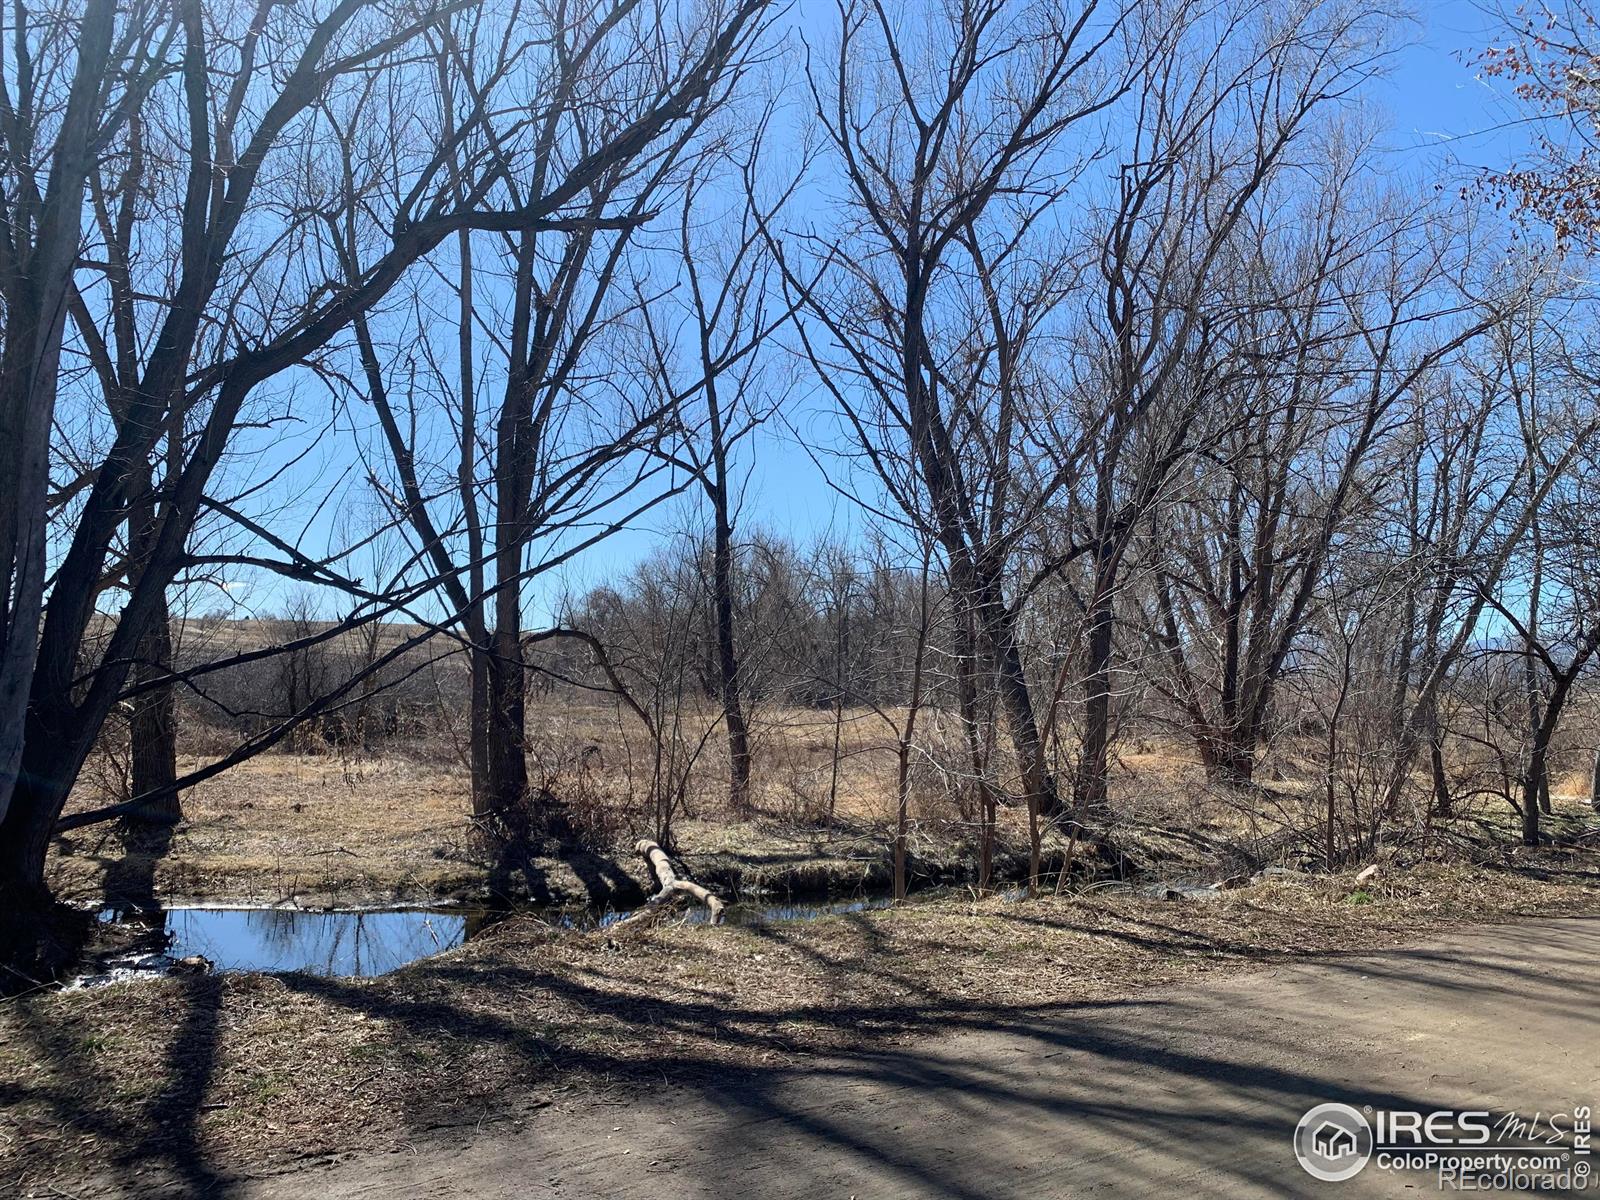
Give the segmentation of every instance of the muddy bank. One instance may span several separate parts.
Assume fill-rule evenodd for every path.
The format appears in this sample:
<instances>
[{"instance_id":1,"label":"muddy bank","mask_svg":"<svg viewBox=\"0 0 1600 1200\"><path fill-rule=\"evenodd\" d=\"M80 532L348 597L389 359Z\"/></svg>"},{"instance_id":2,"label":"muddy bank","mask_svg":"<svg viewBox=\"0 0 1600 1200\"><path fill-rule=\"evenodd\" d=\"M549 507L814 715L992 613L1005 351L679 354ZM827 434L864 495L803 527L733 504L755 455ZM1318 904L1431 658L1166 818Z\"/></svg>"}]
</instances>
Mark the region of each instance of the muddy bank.
<instances>
[{"instance_id":1,"label":"muddy bank","mask_svg":"<svg viewBox=\"0 0 1600 1200\"><path fill-rule=\"evenodd\" d=\"M893 848L888 842L864 846L859 839L842 853L819 853L816 846L798 849L783 847L709 851L681 846L671 854L692 878L734 904L769 900L816 901L889 894L893 885ZM443 898L468 903L587 907L603 910L636 908L654 886L642 860L623 851L607 855L567 846L531 858L525 870L497 875L493 873ZM1041 852L1040 879L1044 889L1067 891L1100 881L1133 879L1164 865L1158 857L1112 848L1109 840L1073 845L1053 834ZM980 879L977 846L955 844L910 850L906 858L910 893L976 888ZM993 855L990 884L997 890L1025 884L1031 875L1027 848L999 844ZM1208 874L1220 878L1224 864L1188 862L1186 875Z\"/></svg>"}]
</instances>

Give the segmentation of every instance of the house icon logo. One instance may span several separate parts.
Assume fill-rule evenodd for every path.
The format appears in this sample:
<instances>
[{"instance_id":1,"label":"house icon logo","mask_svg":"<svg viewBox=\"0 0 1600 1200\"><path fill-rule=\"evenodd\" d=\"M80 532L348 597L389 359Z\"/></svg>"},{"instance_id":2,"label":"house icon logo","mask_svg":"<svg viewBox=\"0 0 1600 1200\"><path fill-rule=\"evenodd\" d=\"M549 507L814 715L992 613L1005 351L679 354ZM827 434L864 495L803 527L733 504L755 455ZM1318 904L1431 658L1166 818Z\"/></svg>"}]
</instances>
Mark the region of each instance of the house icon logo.
<instances>
[{"instance_id":1,"label":"house icon logo","mask_svg":"<svg viewBox=\"0 0 1600 1200\"><path fill-rule=\"evenodd\" d=\"M1340 1103L1325 1103L1312 1108L1300 1120L1295 1130L1293 1142L1296 1158L1307 1173L1320 1180L1334 1182L1352 1178L1364 1168L1373 1151L1373 1134L1367 1118L1354 1107Z\"/></svg>"},{"instance_id":2,"label":"house icon logo","mask_svg":"<svg viewBox=\"0 0 1600 1200\"><path fill-rule=\"evenodd\" d=\"M1357 1152L1356 1134L1335 1121L1327 1120L1312 1135L1313 1148L1320 1154L1329 1159L1340 1160Z\"/></svg>"}]
</instances>

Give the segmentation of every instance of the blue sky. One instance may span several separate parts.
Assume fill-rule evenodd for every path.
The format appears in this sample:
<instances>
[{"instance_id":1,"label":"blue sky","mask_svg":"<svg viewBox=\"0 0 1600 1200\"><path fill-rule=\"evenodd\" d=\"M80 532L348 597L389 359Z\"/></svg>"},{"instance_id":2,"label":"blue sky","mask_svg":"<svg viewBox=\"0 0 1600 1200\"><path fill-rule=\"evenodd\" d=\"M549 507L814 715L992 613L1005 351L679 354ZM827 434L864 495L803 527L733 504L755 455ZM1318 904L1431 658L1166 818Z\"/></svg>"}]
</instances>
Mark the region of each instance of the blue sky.
<instances>
[{"instance_id":1,"label":"blue sky","mask_svg":"<svg viewBox=\"0 0 1600 1200\"><path fill-rule=\"evenodd\" d=\"M1516 109L1505 101L1503 80L1479 80L1471 59L1496 38L1495 22L1480 3L1450 0L1421 6L1405 26L1388 74L1374 85L1370 99L1387 131L1383 139L1398 174L1415 174L1422 184L1432 178L1453 191L1477 177L1484 168L1503 165L1515 157L1520 138L1513 124ZM798 540L849 527L860 519L820 477L810 454L786 431L769 433L759 447L760 459L746 486L745 520L788 532ZM648 551L657 539L654 533L642 530L613 544L604 557L620 564ZM808 419L803 413L794 421L801 431L828 427L815 413ZM607 569L595 563L590 568L604 574Z\"/></svg>"},{"instance_id":2,"label":"blue sky","mask_svg":"<svg viewBox=\"0 0 1600 1200\"><path fill-rule=\"evenodd\" d=\"M1402 26L1388 74L1372 86L1367 99L1386 131L1380 140L1397 176L1457 191L1488 167L1502 166L1515 159L1522 137L1515 124L1515 108L1504 99L1505 81L1479 79L1472 57L1495 38L1496 22L1482 5L1465 0L1450 0L1415 8L1413 21ZM777 530L802 543L823 535L848 536L861 517L831 486L800 439L826 437L830 424L802 374L795 388L790 427L774 421L746 450L741 524L746 533L759 526ZM545 616L554 593L564 586L578 590L614 579L662 543L663 535L684 528L685 510L681 503L662 509L590 553L560 578L545 580L528 616L535 621ZM351 504L368 503L355 494L366 489L347 452L337 449L340 437L326 438L324 430L307 426L275 447L277 458L299 439L323 444L312 449L300 475L306 497L322 493L335 477L344 475ZM235 593L244 610L267 615L283 607L285 592L279 579L251 579ZM330 536L339 514L337 506L304 514L312 526L327 525ZM216 595L208 590L206 598L195 597L198 611L215 606ZM319 407L306 395L308 415ZM842 472L842 464L833 464L827 474Z\"/></svg>"},{"instance_id":3,"label":"blue sky","mask_svg":"<svg viewBox=\"0 0 1600 1200\"><path fill-rule=\"evenodd\" d=\"M1481 3L1448 0L1416 7L1411 39L1397 50L1392 70L1375 90L1375 100L1386 108L1394 126L1391 135L1397 151L1441 151L1461 168L1472 169L1502 165L1520 140L1513 124L1514 108L1505 102L1505 81L1477 79L1471 57L1497 39L1496 22Z\"/></svg>"}]
</instances>

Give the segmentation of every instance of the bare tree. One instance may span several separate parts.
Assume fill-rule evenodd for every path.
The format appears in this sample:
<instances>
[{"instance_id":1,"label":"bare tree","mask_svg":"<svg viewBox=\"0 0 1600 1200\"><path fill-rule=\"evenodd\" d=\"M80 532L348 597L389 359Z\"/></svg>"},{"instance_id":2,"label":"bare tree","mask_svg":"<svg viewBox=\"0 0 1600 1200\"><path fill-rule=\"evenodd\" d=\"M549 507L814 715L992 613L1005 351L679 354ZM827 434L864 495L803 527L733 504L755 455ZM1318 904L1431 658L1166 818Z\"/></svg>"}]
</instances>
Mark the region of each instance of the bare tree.
<instances>
[{"instance_id":1,"label":"bare tree","mask_svg":"<svg viewBox=\"0 0 1600 1200\"><path fill-rule=\"evenodd\" d=\"M1439 712L1441 699L1482 629L1483 614L1492 607L1528 544L1532 526L1581 463L1600 427L1600 417L1572 405L1565 420L1546 427L1536 442L1528 439L1518 330L1528 322L1543 323L1537 288L1516 293L1498 314L1487 352L1466 362L1471 387L1444 391L1446 400L1466 392L1467 407L1427 441L1433 484L1427 506L1410 505L1412 513L1426 512L1426 523L1408 536L1414 545L1427 547L1415 560L1424 570L1417 630L1406 632L1381 809L1391 813L1406 788L1414 759L1425 741L1439 747L1443 730ZM1442 755L1435 758L1435 794L1441 789ZM1520 709L1527 727L1526 684Z\"/></svg>"},{"instance_id":2,"label":"bare tree","mask_svg":"<svg viewBox=\"0 0 1600 1200\"><path fill-rule=\"evenodd\" d=\"M1135 89L1127 143L1119 148L1116 186L1096 258L1102 301L1079 337L1081 366L1067 372L1079 400L1043 452L1081 483L1044 559L1046 570L1084 556L1082 657L1083 729L1074 786L1076 803L1090 809L1107 803L1118 598L1135 531L1169 491L1181 462L1209 452L1228 429L1228 418L1201 419L1217 397L1268 366L1259 311L1284 286L1252 261L1265 252L1277 214L1295 207L1304 172L1301 158L1310 147L1330 155L1334 175L1358 172L1362 155L1347 145L1332 112L1375 71L1380 28L1367 11L1330 3L1286 8L1260 32L1244 11L1226 7L1204 15L1150 59ZM1317 225L1315 208L1299 219Z\"/></svg>"},{"instance_id":3,"label":"bare tree","mask_svg":"<svg viewBox=\"0 0 1600 1200\"><path fill-rule=\"evenodd\" d=\"M1213 400L1230 425L1214 465L1197 463L1183 500L1165 512L1150 539L1161 560L1147 624L1166 671L1162 686L1188 726L1211 776L1228 784L1250 783L1277 689L1313 612L1325 566L1344 535L1374 515L1374 496L1396 449L1393 436L1408 395L1436 368L1495 319L1467 301L1453 232L1428 212L1391 208L1387 220L1373 220L1382 203L1340 190L1327 194L1317 218L1292 235L1299 245L1275 250L1267 240L1251 285L1259 295L1282 298L1252 324L1248 354L1258 368L1227 380Z\"/></svg>"},{"instance_id":4,"label":"bare tree","mask_svg":"<svg viewBox=\"0 0 1600 1200\"><path fill-rule=\"evenodd\" d=\"M676 246L681 281L672 291L676 312L651 319L652 342L659 374L668 393L680 398L684 436L665 451L695 479L710 511L711 539L710 587L717 681L729 751L729 799L734 813L749 812L752 751L736 617L738 550L735 539L741 451L781 403L783 387L763 347L793 314L773 284L774 269L761 231L804 174L800 170L776 198L765 202L757 198L756 171L771 114L769 109L746 142L705 160L685 185L679 207ZM743 202L731 210L707 202L727 186L734 168L744 177Z\"/></svg>"},{"instance_id":5,"label":"bare tree","mask_svg":"<svg viewBox=\"0 0 1600 1200\"><path fill-rule=\"evenodd\" d=\"M1029 234L1080 167L1088 151L1065 145L1068 133L1106 110L1130 84L1128 45L1139 37L1128 15L1088 5L1072 16L1047 3L1016 8L990 0L967 0L941 13L841 2L836 44L825 63L808 55L807 75L817 121L846 196L833 232L801 238L825 272L818 282L803 281L793 255L784 259L786 281L803 298L805 350L856 442L875 492L869 504L936 538L954 591L970 612L1003 702L1028 804L1036 816L1059 808L1017 635L1017 610L1005 584L1017 538L1067 480L1056 478L1026 496L1013 485L1013 460L1028 432L1018 406L1027 342L1061 296L1061 266L1055 261L1030 262ZM1014 270L1020 286L1009 294L975 295L967 284L975 271L993 281ZM977 344L966 335L976 327L985 332Z\"/></svg>"},{"instance_id":6,"label":"bare tree","mask_svg":"<svg viewBox=\"0 0 1600 1200\"><path fill-rule=\"evenodd\" d=\"M1542 497L1527 521L1527 541L1520 566L1488 600L1515 633L1522 662L1527 725L1526 750L1520 773L1520 815L1524 844L1538 846L1541 836L1541 814L1550 814L1550 761L1554 736L1576 684L1600 648L1600 620L1595 619L1600 548L1594 517L1596 460L1600 455L1592 425L1581 414L1590 404L1592 381L1565 368L1556 354L1539 355L1534 321L1524 320L1512 325L1502 343L1513 349L1526 338L1526 358L1523 371L1509 370L1510 378L1521 383L1513 391L1527 493ZM1546 483L1545 476L1569 455L1571 466Z\"/></svg>"},{"instance_id":7,"label":"bare tree","mask_svg":"<svg viewBox=\"0 0 1600 1200\"><path fill-rule=\"evenodd\" d=\"M426 329L410 323L388 332L407 359L421 346L424 371L399 370L379 352L381 331L365 320L357 326L364 398L374 407L395 483L394 506L412 526L418 560L426 564L451 612L463 614L474 673L474 806L480 816L512 812L526 796L524 619L529 581L571 560L686 484L670 477L661 454L687 396L654 377L648 347L634 346L651 299L627 288L638 233L683 180L690 159L705 152L698 134L728 96L761 29L762 0L688 18L667 46L656 43L653 27L664 15L636 0L576 12L558 7L529 14L517 84L479 80L473 40L455 31L444 37L442 76L478 103L505 104L532 114L517 136L495 138L491 171L515 211L559 207L573 212L559 227L508 232L498 241L499 271L487 273L481 251L461 242L455 268L459 297L454 368L428 346ZM446 409L453 487L431 490L415 430L436 428L438 407ZM504 380L496 406L485 407L477 381L493 374ZM411 315L426 323L432 310L419 301ZM488 365L472 346L488 342ZM346 256L354 255L354 229L347 234Z\"/></svg>"},{"instance_id":8,"label":"bare tree","mask_svg":"<svg viewBox=\"0 0 1600 1200\"><path fill-rule=\"evenodd\" d=\"M82 234L86 186L99 158L126 127L168 67L177 18L154 4L120 8L110 0L94 0L81 6L69 3L36 12L16 8L6 38L18 57L4 61L5 91L0 97L0 140L4 156L4 242L0 259L0 300L4 305L4 346L0 353L0 445L5 467L0 474L0 793L0 838L12 843L19 835L10 821L27 741L25 717L37 667L38 632L46 595L51 435L62 370L62 349Z\"/></svg>"},{"instance_id":9,"label":"bare tree","mask_svg":"<svg viewBox=\"0 0 1600 1200\"><path fill-rule=\"evenodd\" d=\"M8 312L59 313L44 341L58 348L72 288L86 164L126 122L129 107L161 105L178 168L170 174L167 211L177 213L169 248L152 269L155 297L137 377L61 533L62 554L41 622L43 512L34 460L49 436L48 404L41 430L37 398L54 395L58 350L14 343L30 364L6 410L25 458L6 484L7 557L12 578L3 689L10 703L32 678L22 735L20 782L6 769L0 835L0 902L21 916L8 926L8 957L22 962L60 949L40 942L45 850L64 801L179 571L197 518L219 506L206 491L260 384L311 360L387 295L410 267L463 228L505 233L531 246L537 230L599 229L592 187L666 127L679 124L711 90L764 5L753 1L694 31L680 73L599 143L562 142L567 168L552 186L524 192L505 176L506 135L488 98L492 85L517 70L518 13L494 15L512 35L472 86L427 105L413 102L428 74L409 52L425 32L442 28L451 8L391 10L379 0L338 0L316 9L205 10L197 3L180 4L172 31L138 13L146 27L120 30L108 5L86 9L81 59L48 56L77 77L57 79L71 121L60 125L49 256L22 272L60 295L18 298ZM158 519L99 664L81 679L83 645L117 532L125 523L128 491L178 413L189 419L183 463L169 463L159 491ZM223 509L291 560L262 566L349 584L226 505ZM382 104L385 154L340 155L353 128ZM331 172L277 170L278 161L320 154ZM532 464L519 453L510 491L527 479ZM524 270L522 304L532 318L532 276ZM169 73L166 47L179 41L183 50ZM63 37L68 26L55 23L38 37ZM18 140L14 163L35 161ZM312 183L339 179L329 195Z\"/></svg>"}]
</instances>

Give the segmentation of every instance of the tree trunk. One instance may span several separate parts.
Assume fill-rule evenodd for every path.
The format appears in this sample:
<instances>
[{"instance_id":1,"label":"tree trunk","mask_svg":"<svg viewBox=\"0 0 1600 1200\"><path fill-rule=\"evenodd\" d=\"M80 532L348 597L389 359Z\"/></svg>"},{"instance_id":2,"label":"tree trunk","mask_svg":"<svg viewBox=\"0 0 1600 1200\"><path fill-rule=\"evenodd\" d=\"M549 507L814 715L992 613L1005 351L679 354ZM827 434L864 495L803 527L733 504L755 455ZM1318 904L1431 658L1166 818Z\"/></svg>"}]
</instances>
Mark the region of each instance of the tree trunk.
<instances>
[{"instance_id":1,"label":"tree trunk","mask_svg":"<svg viewBox=\"0 0 1600 1200\"><path fill-rule=\"evenodd\" d=\"M1325 811L1324 850L1326 867L1332 871L1337 858L1336 790L1339 752L1339 729L1343 712L1349 696L1352 677L1350 644L1346 642L1341 660L1340 684L1335 703L1327 721L1325 775Z\"/></svg>"},{"instance_id":2,"label":"tree trunk","mask_svg":"<svg viewBox=\"0 0 1600 1200\"><path fill-rule=\"evenodd\" d=\"M484 722L486 738L486 793L480 802L475 798L475 817L505 815L514 812L526 797L527 785L525 718L525 685L521 643L518 628L514 625L497 627L492 638L493 655L489 663L487 691L490 709Z\"/></svg>"},{"instance_id":3,"label":"tree trunk","mask_svg":"<svg viewBox=\"0 0 1600 1200\"><path fill-rule=\"evenodd\" d=\"M172 824L182 820L180 798L172 786L177 778L175 693L170 684L138 692L133 698L130 722L131 796L157 794L137 811L137 819L156 824ZM169 675L173 662L170 612L164 588L157 597L147 628L141 636L131 677L135 685L150 683ZM157 509L153 473L147 465L139 482L137 499L130 505L129 540L134 552L136 574L142 577L156 535Z\"/></svg>"},{"instance_id":4,"label":"tree trunk","mask_svg":"<svg viewBox=\"0 0 1600 1200\"><path fill-rule=\"evenodd\" d=\"M1555 683L1544 709L1540 723L1534 731L1523 779L1522 800L1522 840L1526 846L1538 846L1541 837L1540 826L1541 811L1549 811L1541 805L1541 791L1548 788L1548 754L1555 730L1573 683L1590 651L1579 653L1566 673L1556 676Z\"/></svg>"},{"instance_id":5,"label":"tree trunk","mask_svg":"<svg viewBox=\"0 0 1600 1200\"><path fill-rule=\"evenodd\" d=\"M468 652L469 678L468 754L471 793L474 815L480 815L493 807L490 801L489 772L489 732L491 705L490 651L488 645L488 633L482 623L480 610L477 622L469 622L467 633L472 645Z\"/></svg>"},{"instance_id":6,"label":"tree trunk","mask_svg":"<svg viewBox=\"0 0 1600 1200\"><path fill-rule=\"evenodd\" d=\"M725 903L708 889L689 879L677 875L665 850L655 840L643 839L636 843L636 850L646 861L657 883L658 889L646 902L645 906L616 923L616 927L637 924L663 912L680 896L687 896L705 905L708 911L710 925L722 924Z\"/></svg>"},{"instance_id":7,"label":"tree trunk","mask_svg":"<svg viewBox=\"0 0 1600 1200\"><path fill-rule=\"evenodd\" d=\"M902 737L898 747L896 801L896 828L893 864L893 898L898 901L907 898L907 847L909 816L909 764L910 746L908 737Z\"/></svg>"},{"instance_id":8,"label":"tree trunk","mask_svg":"<svg viewBox=\"0 0 1600 1200\"><path fill-rule=\"evenodd\" d=\"M1532 847L1540 844L1540 823L1539 786L1545 769L1546 743L1541 730L1530 749L1530 755L1523 782L1521 810L1522 838L1523 844Z\"/></svg>"},{"instance_id":9,"label":"tree trunk","mask_svg":"<svg viewBox=\"0 0 1600 1200\"><path fill-rule=\"evenodd\" d=\"M1524 845L1537 846L1540 840L1540 811L1548 813L1548 753L1558 724L1575 682L1589 658L1600 645L1600 629L1589 635L1578 649L1565 672L1555 675L1553 687L1544 708L1540 724L1534 732L1527 768L1524 772L1522 806L1522 832Z\"/></svg>"},{"instance_id":10,"label":"tree trunk","mask_svg":"<svg viewBox=\"0 0 1600 1200\"><path fill-rule=\"evenodd\" d=\"M492 604L494 628L490 638L485 736L486 796L474 815L504 819L518 813L528 794L525 743L525 659L521 640L523 570L530 533L526 519L535 473L535 450L527 434L536 377L531 366L546 349L530 342L532 327L526 323L532 310L534 238L525 234L517 248L511 367L504 385L504 397L496 425L496 456L493 471L495 509L493 559L495 577ZM524 827L513 832L531 832Z\"/></svg>"},{"instance_id":11,"label":"tree trunk","mask_svg":"<svg viewBox=\"0 0 1600 1200\"><path fill-rule=\"evenodd\" d=\"M173 785L177 778L175 696L170 684L137 693L132 700L133 712L130 721L131 788L133 797L158 793L138 810L138 819L154 823L177 823L182 817L180 798ZM169 608L163 598L140 645L139 662L132 674L137 685L167 675L173 658Z\"/></svg>"},{"instance_id":12,"label":"tree trunk","mask_svg":"<svg viewBox=\"0 0 1600 1200\"><path fill-rule=\"evenodd\" d=\"M842 686L836 691L834 708L830 783L826 823L827 834L831 840L835 825L840 773L843 717L845 695Z\"/></svg>"},{"instance_id":13,"label":"tree trunk","mask_svg":"<svg viewBox=\"0 0 1600 1200\"><path fill-rule=\"evenodd\" d=\"M1023 788L1040 817L1060 816L1062 806L1055 780L1046 763L1043 741L1011 619L997 599L985 603L988 612L985 620L993 653L993 663L999 695L1005 711Z\"/></svg>"},{"instance_id":14,"label":"tree trunk","mask_svg":"<svg viewBox=\"0 0 1600 1200\"><path fill-rule=\"evenodd\" d=\"M102 667L94 688L81 703L75 701L72 684L80 641L41 637L31 693L22 728L22 752L19 776L0 824L0 909L9 932L0 934L0 961L15 967L30 960L30 946L39 951L41 968L49 971L65 964L54 931L62 927L44 879L45 859L58 818L117 692L125 685L133 648L115 652L119 639L131 636L131 629L148 621L155 600L170 580L170 572L163 568L161 573L140 581L128 606L111 641L110 664ZM37 928L23 928L36 919Z\"/></svg>"},{"instance_id":15,"label":"tree trunk","mask_svg":"<svg viewBox=\"0 0 1600 1200\"><path fill-rule=\"evenodd\" d=\"M459 455L456 470L456 486L461 505L467 548L467 604L463 614L464 628L469 640L469 767L473 808L475 815L490 805L489 770L490 653L485 590L486 544L477 485L478 421L476 352L474 343L475 271L472 236L465 228L457 234L458 265L457 364L460 414ZM452 154L449 160L450 177L458 195L462 188L460 159Z\"/></svg>"},{"instance_id":16,"label":"tree trunk","mask_svg":"<svg viewBox=\"0 0 1600 1200\"><path fill-rule=\"evenodd\" d=\"M16 789L15 800L5 820L0 823L0 906L7 915L5 926L15 924L11 914L42 910L48 907L50 898L44 880L44 869L51 833L51 823L35 819L42 806L32 800L30 787L23 781Z\"/></svg>"},{"instance_id":17,"label":"tree trunk","mask_svg":"<svg viewBox=\"0 0 1600 1200\"><path fill-rule=\"evenodd\" d=\"M980 726L976 676L977 672L976 641L971 615L967 613L957 627L958 702L968 744L969 759L977 793L980 830L978 888L980 896L987 894L992 884L993 856L997 802L989 780L985 738Z\"/></svg>"},{"instance_id":18,"label":"tree trunk","mask_svg":"<svg viewBox=\"0 0 1600 1200\"><path fill-rule=\"evenodd\" d=\"M727 495L719 477L719 485L714 491L716 508L713 559L713 583L718 680L730 754L730 806L735 815L749 813L751 760L748 730L743 710L735 629L732 529L727 517Z\"/></svg>"},{"instance_id":19,"label":"tree trunk","mask_svg":"<svg viewBox=\"0 0 1600 1200\"><path fill-rule=\"evenodd\" d=\"M1443 757L1443 738L1436 732L1430 740L1430 766L1435 816L1441 818L1449 818L1453 816L1453 802Z\"/></svg>"},{"instance_id":20,"label":"tree trunk","mask_svg":"<svg viewBox=\"0 0 1600 1200\"><path fill-rule=\"evenodd\" d=\"M1545 813L1551 812L1546 765L1548 742L1541 706L1541 692L1535 650L1540 628L1544 544L1542 523L1536 514L1530 524L1531 552L1531 570L1523 659L1530 747L1529 771L1537 771L1529 777L1532 787L1524 792L1525 804ZM1534 820L1530 839L1528 815L1524 814L1524 837L1526 844L1536 845L1538 840L1538 821ZM1528 462L1530 488L1537 487L1536 458L1530 454ZM1524 427L1524 437L1530 446L1537 435L1532 428Z\"/></svg>"},{"instance_id":21,"label":"tree trunk","mask_svg":"<svg viewBox=\"0 0 1600 1200\"><path fill-rule=\"evenodd\" d=\"M45 882L45 863L60 802L53 787L37 788L28 772L29 759L25 751L22 777L17 783L10 806L0 824L0 935L0 961L16 975L0 972L0 995L10 991L14 983L54 978L73 961L79 950L86 923L71 921L72 911L54 901Z\"/></svg>"},{"instance_id":22,"label":"tree trunk","mask_svg":"<svg viewBox=\"0 0 1600 1200\"><path fill-rule=\"evenodd\" d=\"M1600 814L1600 746L1595 751L1591 773L1591 792L1590 803L1593 810Z\"/></svg>"},{"instance_id":23,"label":"tree trunk","mask_svg":"<svg viewBox=\"0 0 1600 1200\"><path fill-rule=\"evenodd\" d=\"M109 138L118 121L101 130L100 92L109 78L118 7L109 0L92 0L72 37L76 59L70 91L50 158L47 189L38 213L8 236L16 239L8 254L6 334L0 357L0 586L0 830L4 830L26 787L26 710L30 705L48 574L47 556L51 429L58 391L60 361L73 273L82 236L85 185L96 161L97 132ZM33 888L35 881L10 877L11 838L7 830L5 867L0 867L0 910L14 926L22 920L8 904ZM26 811L20 818L25 825L34 820Z\"/></svg>"},{"instance_id":24,"label":"tree trunk","mask_svg":"<svg viewBox=\"0 0 1600 1200\"><path fill-rule=\"evenodd\" d=\"M1207 780L1231 787L1249 787L1253 782L1255 759L1253 739L1246 739L1234 731L1217 731L1201 736L1200 747Z\"/></svg>"},{"instance_id":25,"label":"tree trunk","mask_svg":"<svg viewBox=\"0 0 1600 1200\"><path fill-rule=\"evenodd\" d=\"M1111 711L1111 675L1114 627L1110 598L1108 594L1095 603L1087 642L1088 663L1086 668L1084 726L1081 754L1074 790L1074 801L1080 813L1103 810L1109 802L1109 756Z\"/></svg>"}]
</instances>

